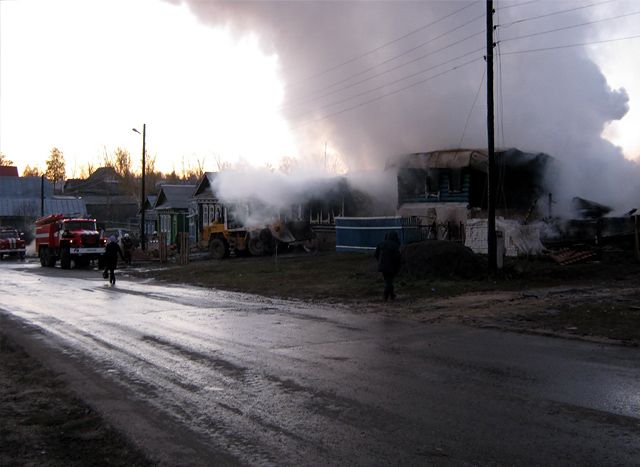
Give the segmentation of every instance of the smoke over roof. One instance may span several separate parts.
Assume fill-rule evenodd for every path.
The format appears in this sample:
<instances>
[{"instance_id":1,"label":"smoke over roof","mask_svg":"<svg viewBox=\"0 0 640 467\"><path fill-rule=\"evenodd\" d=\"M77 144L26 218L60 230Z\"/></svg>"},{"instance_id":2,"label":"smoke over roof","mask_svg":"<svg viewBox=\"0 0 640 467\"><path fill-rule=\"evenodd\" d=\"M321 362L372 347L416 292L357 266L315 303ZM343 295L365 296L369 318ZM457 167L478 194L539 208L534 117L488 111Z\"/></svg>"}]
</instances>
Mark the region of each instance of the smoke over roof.
<instances>
[{"instance_id":1,"label":"smoke over roof","mask_svg":"<svg viewBox=\"0 0 640 467\"><path fill-rule=\"evenodd\" d=\"M187 5L204 23L228 28L239 36L256 34L266 53L278 54L287 94L283 111L299 137L301 152L321 153L326 141L338 150L351 170L381 169L392 155L459 147L486 147L486 83L484 55L485 2L417 2L225 1L173 0ZM612 90L598 67L590 58L585 47L563 47L614 37L616 22L603 19L614 16L617 6L613 4L602 10L587 8L583 2L496 2L496 31L496 145L549 154L559 160L562 169L554 181L556 198L582 196L627 210L638 198L638 164L625 160L621 150L600 136L607 123L625 116L630 101L624 89ZM600 27L582 25L595 20Z\"/></svg>"}]
</instances>

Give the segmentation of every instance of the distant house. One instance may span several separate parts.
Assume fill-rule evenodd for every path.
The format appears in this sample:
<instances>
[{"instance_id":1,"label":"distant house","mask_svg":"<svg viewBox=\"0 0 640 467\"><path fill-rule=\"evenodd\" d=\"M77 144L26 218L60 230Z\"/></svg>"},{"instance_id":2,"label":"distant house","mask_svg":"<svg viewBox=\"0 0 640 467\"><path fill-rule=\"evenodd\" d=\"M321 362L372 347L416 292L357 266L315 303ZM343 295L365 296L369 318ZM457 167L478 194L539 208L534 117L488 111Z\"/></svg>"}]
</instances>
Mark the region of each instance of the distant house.
<instances>
[{"instance_id":1,"label":"distant house","mask_svg":"<svg viewBox=\"0 0 640 467\"><path fill-rule=\"evenodd\" d=\"M65 196L54 196L53 184L48 180L41 177L21 177L10 175L0 176L0 225L14 227L25 232L27 239L31 239L33 222L42 215L61 214L72 216L87 216L86 206L83 200L75 197Z\"/></svg>"},{"instance_id":2,"label":"distant house","mask_svg":"<svg viewBox=\"0 0 640 467\"><path fill-rule=\"evenodd\" d=\"M189 233L189 202L196 186L194 185L162 185L154 205L154 209L158 217L158 233L166 234L166 240L167 244L174 243L177 233Z\"/></svg>"},{"instance_id":3,"label":"distant house","mask_svg":"<svg viewBox=\"0 0 640 467\"><path fill-rule=\"evenodd\" d=\"M226 215L226 210L214 191L213 186L214 181L218 173L216 172L205 172L196 184L189 203L189 215L191 238L192 242L198 242L201 240L200 236L204 226L208 225L213 222L223 222Z\"/></svg>"},{"instance_id":4,"label":"distant house","mask_svg":"<svg viewBox=\"0 0 640 467\"><path fill-rule=\"evenodd\" d=\"M130 193L130 187L124 186L124 179L111 167L103 167L98 169L86 179L70 179L65 182L64 189L64 194L82 197L86 203L87 209L91 216L95 217L98 223L102 228L121 227L131 228L139 222L139 211L140 205L137 198Z\"/></svg>"},{"instance_id":5,"label":"distant house","mask_svg":"<svg viewBox=\"0 0 640 467\"><path fill-rule=\"evenodd\" d=\"M147 195L143 204L143 207L145 215L145 232L146 238L150 238L154 233L158 231L158 218L157 213L154 208L157 199L157 195Z\"/></svg>"},{"instance_id":6,"label":"distant house","mask_svg":"<svg viewBox=\"0 0 640 467\"><path fill-rule=\"evenodd\" d=\"M18 177L19 175L18 170L16 166L0 166L0 177L8 176L13 177Z\"/></svg>"}]
</instances>

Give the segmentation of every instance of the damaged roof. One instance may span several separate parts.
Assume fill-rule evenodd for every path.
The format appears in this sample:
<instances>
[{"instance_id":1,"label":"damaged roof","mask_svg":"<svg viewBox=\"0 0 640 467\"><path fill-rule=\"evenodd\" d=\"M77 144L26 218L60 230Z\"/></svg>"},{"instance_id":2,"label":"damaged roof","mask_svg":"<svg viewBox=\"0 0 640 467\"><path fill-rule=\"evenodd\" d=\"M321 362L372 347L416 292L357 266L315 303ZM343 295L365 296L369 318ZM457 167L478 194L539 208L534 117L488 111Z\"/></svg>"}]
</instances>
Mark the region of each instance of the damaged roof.
<instances>
[{"instance_id":1,"label":"damaged roof","mask_svg":"<svg viewBox=\"0 0 640 467\"><path fill-rule=\"evenodd\" d=\"M428 152L402 155L389 160L386 165L386 169L399 168L414 169L458 169L469 167L486 173L488 169L488 153L486 149L448 149ZM526 165L533 162L545 164L551 157L543 153L526 153L515 148L495 150L496 162L503 162L510 166Z\"/></svg>"}]
</instances>

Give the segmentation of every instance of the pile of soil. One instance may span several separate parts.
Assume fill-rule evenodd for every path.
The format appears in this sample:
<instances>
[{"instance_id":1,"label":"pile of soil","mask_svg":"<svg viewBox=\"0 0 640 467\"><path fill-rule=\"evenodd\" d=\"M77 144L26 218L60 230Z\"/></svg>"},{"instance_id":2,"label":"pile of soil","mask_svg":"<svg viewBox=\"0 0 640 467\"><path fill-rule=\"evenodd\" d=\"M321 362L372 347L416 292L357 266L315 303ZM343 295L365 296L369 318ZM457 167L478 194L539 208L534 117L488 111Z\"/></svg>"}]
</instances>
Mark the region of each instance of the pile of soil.
<instances>
[{"instance_id":1,"label":"pile of soil","mask_svg":"<svg viewBox=\"0 0 640 467\"><path fill-rule=\"evenodd\" d=\"M483 259L469 248L454 242L434 240L429 240L406 245L402 249L403 272L413 278L419 279L434 278L461 278L466 279L481 278L486 272L486 265Z\"/></svg>"}]
</instances>

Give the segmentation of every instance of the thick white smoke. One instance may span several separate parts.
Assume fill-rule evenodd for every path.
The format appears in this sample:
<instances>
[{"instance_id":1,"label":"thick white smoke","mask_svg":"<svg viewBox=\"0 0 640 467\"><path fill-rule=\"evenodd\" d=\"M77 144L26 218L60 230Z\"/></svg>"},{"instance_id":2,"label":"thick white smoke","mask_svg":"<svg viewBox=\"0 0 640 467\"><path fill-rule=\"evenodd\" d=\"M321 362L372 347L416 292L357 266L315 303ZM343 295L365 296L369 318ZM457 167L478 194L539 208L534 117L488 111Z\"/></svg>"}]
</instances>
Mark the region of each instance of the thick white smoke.
<instances>
[{"instance_id":1,"label":"thick white smoke","mask_svg":"<svg viewBox=\"0 0 640 467\"><path fill-rule=\"evenodd\" d=\"M282 65L282 79L287 83L284 113L299 136L301 152L318 153L326 141L337 148L351 170L382 169L389 158L404 153L456 147L486 147L486 106L484 50L485 2L431 1L358 2L288 1L225 1L173 0L188 5L204 23L227 27L240 36L250 32L258 35L267 53L276 53ZM559 48L565 45L602 39L604 26L615 33L615 22L602 22L602 26L570 27L616 14L615 4L596 13L583 2L496 2L496 107L496 145L534 152L545 152L557 159L562 170L555 173L553 190L556 199L580 196L611 205L620 210L630 209L638 198L638 164L625 160L620 149L600 137L607 123L623 117L628 109L628 96L624 90L612 90L584 47ZM525 53L521 52L542 47L550 50ZM369 72L363 72L387 60L385 64ZM548 35L540 32L566 28ZM563 10L567 13L548 15Z\"/></svg>"}]
</instances>

